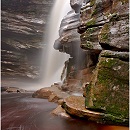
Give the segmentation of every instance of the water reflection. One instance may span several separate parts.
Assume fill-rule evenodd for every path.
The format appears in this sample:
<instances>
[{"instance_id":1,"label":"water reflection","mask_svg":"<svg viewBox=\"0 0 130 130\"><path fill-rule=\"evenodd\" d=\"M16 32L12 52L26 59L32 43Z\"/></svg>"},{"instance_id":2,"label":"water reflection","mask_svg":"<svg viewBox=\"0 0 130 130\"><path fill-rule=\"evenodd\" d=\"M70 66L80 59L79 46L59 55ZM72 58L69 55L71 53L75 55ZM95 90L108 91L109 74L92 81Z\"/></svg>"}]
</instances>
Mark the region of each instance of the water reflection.
<instances>
[{"instance_id":1,"label":"water reflection","mask_svg":"<svg viewBox=\"0 0 130 130\"><path fill-rule=\"evenodd\" d=\"M2 99L1 106L2 104L1 111L2 109L1 117L2 121L1 122L1 130L126 130L130 129L128 127L108 126L100 125L93 122L89 122L84 120L74 119L73 118L69 119L65 119L60 117L54 116L53 117L50 113L55 107L56 109L57 104L51 103L44 99L40 99L32 98L31 97L32 94L24 94L20 93L18 94L2 94Z\"/></svg>"}]
</instances>

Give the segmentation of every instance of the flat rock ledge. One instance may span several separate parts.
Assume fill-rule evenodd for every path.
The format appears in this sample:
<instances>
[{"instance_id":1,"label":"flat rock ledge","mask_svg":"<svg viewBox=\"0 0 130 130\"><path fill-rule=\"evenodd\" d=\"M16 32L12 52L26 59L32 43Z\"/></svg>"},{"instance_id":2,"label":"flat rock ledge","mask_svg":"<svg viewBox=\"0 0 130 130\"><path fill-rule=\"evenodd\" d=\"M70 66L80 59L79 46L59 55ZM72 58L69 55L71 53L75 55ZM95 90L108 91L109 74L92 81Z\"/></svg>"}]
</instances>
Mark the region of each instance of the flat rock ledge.
<instances>
[{"instance_id":1,"label":"flat rock ledge","mask_svg":"<svg viewBox=\"0 0 130 130\"><path fill-rule=\"evenodd\" d=\"M107 114L99 112L91 111L85 108L85 98L81 96L69 96L71 97L66 97L68 98L64 99L64 102L62 106L68 114L69 114L76 117L83 118L87 120L94 121L98 123L105 124L113 125L117 125L128 126L129 122L129 120L127 119L123 119L110 115L112 114Z\"/></svg>"}]
</instances>

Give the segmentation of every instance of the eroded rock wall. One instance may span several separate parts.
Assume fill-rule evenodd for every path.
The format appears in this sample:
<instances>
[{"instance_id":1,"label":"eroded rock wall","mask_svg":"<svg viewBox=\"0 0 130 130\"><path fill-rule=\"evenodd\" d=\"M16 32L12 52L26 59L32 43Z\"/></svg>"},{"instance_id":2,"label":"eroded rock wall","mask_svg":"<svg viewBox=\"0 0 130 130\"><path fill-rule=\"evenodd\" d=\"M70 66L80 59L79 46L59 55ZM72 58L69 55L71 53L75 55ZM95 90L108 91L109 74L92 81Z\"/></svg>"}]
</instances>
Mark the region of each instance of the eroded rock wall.
<instances>
[{"instance_id":1,"label":"eroded rock wall","mask_svg":"<svg viewBox=\"0 0 130 130\"><path fill-rule=\"evenodd\" d=\"M83 4L84 4L84 0L70 0L70 4L72 8L72 9L63 19L60 26L59 34L59 38L55 41L54 46L55 49L60 51L66 53L70 54L71 58L68 60L67 65L67 76L65 84L62 86L64 90L69 89L69 91L73 91L74 90L73 88L79 87L81 88L84 83L85 82L89 82L90 80L91 75L95 65L97 62L98 53L91 53L91 51L82 49L80 46L80 35L78 32L78 27L80 24L80 9ZM75 85L74 83L75 81Z\"/></svg>"},{"instance_id":2,"label":"eroded rock wall","mask_svg":"<svg viewBox=\"0 0 130 130\"><path fill-rule=\"evenodd\" d=\"M1 40L2 46L1 50L2 52L2 78L7 77L14 79L14 78L23 77L27 79L37 79L39 74L39 64L40 64L42 48L44 48L44 47L43 43L42 43L48 16L52 5L53 4L53 0L23 0L2 0L1 3L2 3L1 20L2 26L1 24L2 36L2 42Z\"/></svg>"},{"instance_id":3,"label":"eroded rock wall","mask_svg":"<svg viewBox=\"0 0 130 130\"><path fill-rule=\"evenodd\" d=\"M98 63L91 79L91 83L88 85L86 85L86 108L95 111L103 111L108 114L110 114L121 119L128 119L129 111L128 112L129 107L128 102L129 104L129 78L128 80L129 75L128 71L129 65L129 52L128 54L129 48L129 28L128 19L129 9L128 11L129 4L129 0L91 0L86 2L86 3L81 9L80 24L78 32L80 33L81 45L82 49L90 50L94 53L99 53ZM123 120L119 123L123 124Z\"/></svg>"}]
</instances>

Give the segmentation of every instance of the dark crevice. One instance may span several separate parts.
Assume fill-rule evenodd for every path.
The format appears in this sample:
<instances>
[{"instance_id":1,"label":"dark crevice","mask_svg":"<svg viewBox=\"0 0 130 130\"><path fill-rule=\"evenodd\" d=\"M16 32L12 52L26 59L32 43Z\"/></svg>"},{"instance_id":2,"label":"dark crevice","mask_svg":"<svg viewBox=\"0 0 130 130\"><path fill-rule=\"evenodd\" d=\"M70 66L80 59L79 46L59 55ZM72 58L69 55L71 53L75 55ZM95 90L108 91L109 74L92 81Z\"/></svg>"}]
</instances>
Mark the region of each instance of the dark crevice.
<instances>
[{"instance_id":1,"label":"dark crevice","mask_svg":"<svg viewBox=\"0 0 130 130\"><path fill-rule=\"evenodd\" d=\"M79 33L81 34L84 33L88 28L99 27L99 26L103 26L106 23L94 24L94 25L89 25L89 26L86 26L86 25L81 25L78 27L78 33ZM107 23L107 22L106 22Z\"/></svg>"},{"instance_id":2,"label":"dark crevice","mask_svg":"<svg viewBox=\"0 0 130 130\"><path fill-rule=\"evenodd\" d=\"M96 112L105 113L105 110L98 108L87 108L88 110Z\"/></svg>"},{"instance_id":3,"label":"dark crevice","mask_svg":"<svg viewBox=\"0 0 130 130\"><path fill-rule=\"evenodd\" d=\"M129 62L129 57L126 58L126 57L119 58L115 56L111 55L113 56L103 56L101 57L112 58L116 58L120 60L125 62Z\"/></svg>"},{"instance_id":4,"label":"dark crevice","mask_svg":"<svg viewBox=\"0 0 130 130\"><path fill-rule=\"evenodd\" d=\"M100 43L99 41L99 43L104 50L108 50L122 52L129 52L129 49L119 48L112 46L108 45L110 44L104 43Z\"/></svg>"}]
</instances>

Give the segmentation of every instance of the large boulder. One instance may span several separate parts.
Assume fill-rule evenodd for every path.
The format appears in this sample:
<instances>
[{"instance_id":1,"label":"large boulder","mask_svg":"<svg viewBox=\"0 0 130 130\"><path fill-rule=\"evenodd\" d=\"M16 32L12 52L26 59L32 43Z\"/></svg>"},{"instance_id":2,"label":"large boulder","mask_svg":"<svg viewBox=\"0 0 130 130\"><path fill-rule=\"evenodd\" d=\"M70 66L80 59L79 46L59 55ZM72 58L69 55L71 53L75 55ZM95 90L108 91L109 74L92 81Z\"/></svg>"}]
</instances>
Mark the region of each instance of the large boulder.
<instances>
[{"instance_id":1,"label":"large boulder","mask_svg":"<svg viewBox=\"0 0 130 130\"><path fill-rule=\"evenodd\" d=\"M78 27L78 31L81 35L80 34L81 44L81 48L88 50L96 54L100 54L98 60L96 67L91 78L91 83L85 85L84 89L86 89L86 93L84 93L85 99L85 103L86 109L95 112L99 111L110 115L114 118L108 118L107 123L109 120L113 121L116 125L117 121L119 125L128 125L128 119L129 111L128 113L129 104L128 106L129 100L129 75L128 71L129 67L129 55L128 53L129 49L129 45L128 41L129 41L128 17L129 11L128 6L129 8L129 0L90 0L85 2L87 3L81 7L80 16L80 26ZM114 119L115 117L118 118L118 121Z\"/></svg>"},{"instance_id":2,"label":"large boulder","mask_svg":"<svg viewBox=\"0 0 130 130\"><path fill-rule=\"evenodd\" d=\"M98 123L113 125L113 124L120 125L121 125L122 122L122 124L127 126L128 124L128 119L122 119L119 117L114 116L106 113L104 113L101 111L92 111L85 108L85 103L84 105L85 99L86 98L79 96L69 96L71 97L67 97L64 101L64 104L62 105L63 107L66 111L68 113L73 116L80 117L80 118L88 120L97 122Z\"/></svg>"},{"instance_id":3,"label":"large boulder","mask_svg":"<svg viewBox=\"0 0 130 130\"><path fill-rule=\"evenodd\" d=\"M120 52L115 52L115 56L113 51L113 53L108 52L110 51L106 51L102 53L94 73L92 79L91 83L86 87L86 98L85 105L86 103L86 108L92 110L92 111L96 111L98 110L103 111L106 113L119 118L123 120L124 119L125 120L129 118L129 69L128 54L124 53L125 54L120 55ZM122 55L125 55L125 58L122 57ZM122 126L124 122L121 122Z\"/></svg>"}]
</instances>

